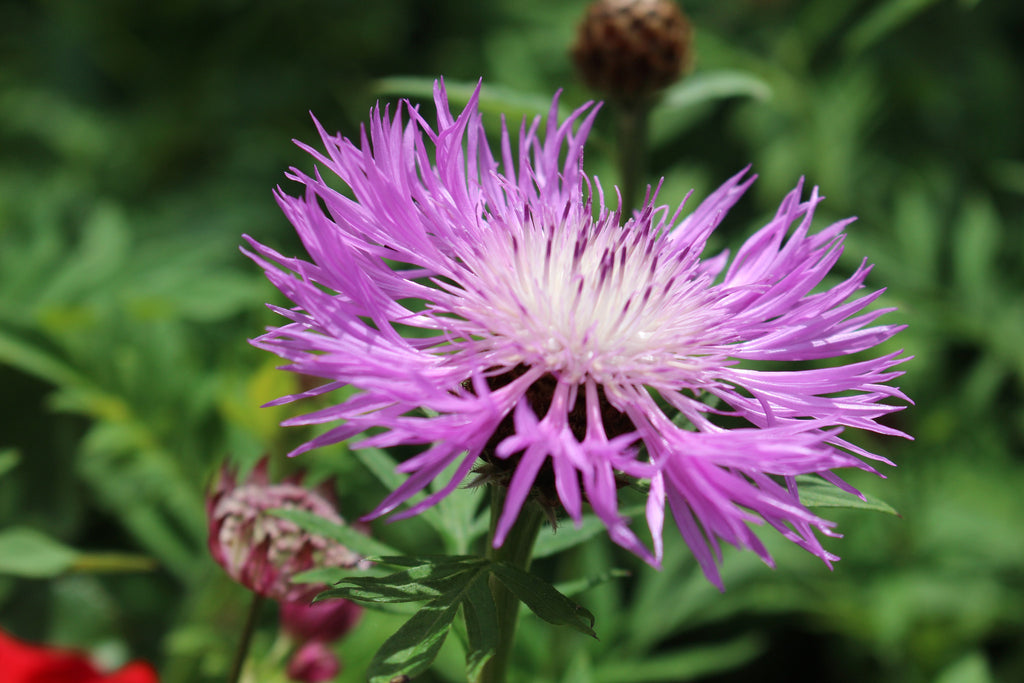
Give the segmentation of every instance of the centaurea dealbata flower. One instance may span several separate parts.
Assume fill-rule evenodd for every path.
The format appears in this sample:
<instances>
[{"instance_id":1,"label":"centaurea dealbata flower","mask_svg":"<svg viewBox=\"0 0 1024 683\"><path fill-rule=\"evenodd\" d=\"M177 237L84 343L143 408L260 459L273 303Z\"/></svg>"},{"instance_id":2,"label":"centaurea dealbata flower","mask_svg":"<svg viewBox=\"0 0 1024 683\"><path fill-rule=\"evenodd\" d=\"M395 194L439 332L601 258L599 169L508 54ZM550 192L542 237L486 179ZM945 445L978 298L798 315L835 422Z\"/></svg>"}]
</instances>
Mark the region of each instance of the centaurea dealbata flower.
<instances>
[{"instance_id":1,"label":"centaurea dealbata flower","mask_svg":"<svg viewBox=\"0 0 1024 683\"><path fill-rule=\"evenodd\" d=\"M509 487L493 543L501 545L530 494L557 501L577 524L588 503L615 542L655 565L660 562L666 505L708 578L719 586L720 541L753 550L770 564L772 558L749 526L766 523L827 563L837 558L823 548L814 531L834 536L832 524L801 505L794 477L813 472L847 491L853 489L830 471L885 460L843 439L843 427L900 435L877 419L900 408L882 401L905 396L888 382L899 375L897 354L809 369L765 370L744 367L743 361L809 361L858 354L892 337L901 327L874 323L886 310L865 310L882 292L860 293L870 268L866 263L837 285L821 285L842 252L844 220L812 233L811 222L821 197L815 187L806 199L802 182L784 198L775 216L735 253L701 258L707 238L754 180L745 170L727 181L690 212L656 205L656 191L631 218L605 207L602 186L582 173L583 148L598 108L588 104L559 121L556 98L545 121L522 122L516 146L503 123L496 153L486 139L475 95L457 117L450 111L442 82L435 87L436 127L408 102L374 110L358 141L329 134L317 123L325 153L299 143L319 164L314 176L292 169L288 177L305 187L302 197L276 191L276 199L297 231L311 259L289 258L251 239L251 256L296 307L274 309L289 321L252 342L285 358L289 370L326 380L321 387L275 401L280 404L350 386L357 390L342 402L285 422L292 425L337 424L294 452L345 441L373 428L353 448L423 444L423 451L398 465L408 478L367 517L391 513L453 465L454 474L444 486L394 517L411 517L445 497L478 469ZM649 483L645 518L654 546L648 549L620 512L617 492L624 480ZM339 179L349 195L331 187Z\"/></svg>"}]
</instances>

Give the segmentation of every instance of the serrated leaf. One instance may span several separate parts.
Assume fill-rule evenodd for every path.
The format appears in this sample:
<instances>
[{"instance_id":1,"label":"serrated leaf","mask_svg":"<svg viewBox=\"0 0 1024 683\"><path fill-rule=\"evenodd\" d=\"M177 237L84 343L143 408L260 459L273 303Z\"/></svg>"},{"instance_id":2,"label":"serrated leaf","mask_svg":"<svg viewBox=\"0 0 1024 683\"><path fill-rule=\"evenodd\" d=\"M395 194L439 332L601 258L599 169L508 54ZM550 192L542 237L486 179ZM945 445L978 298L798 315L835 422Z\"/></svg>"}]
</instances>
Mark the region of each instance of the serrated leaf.
<instances>
[{"instance_id":1,"label":"serrated leaf","mask_svg":"<svg viewBox=\"0 0 1024 683\"><path fill-rule=\"evenodd\" d=\"M866 500L862 500L813 475L801 475L796 478L798 486L800 500L802 504L808 507L825 507L848 508L874 510L898 516L900 515L893 507L881 500L869 495L865 496Z\"/></svg>"},{"instance_id":2,"label":"serrated leaf","mask_svg":"<svg viewBox=\"0 0 1024 683\"><path fill-rule=\"evenodd\" d=\"M316 602L333 598L341 598L370 605L415 602L421 602L437 598L443 592L433 587L413 582L396 585L374 582L371 577L354 577L341 580L336 586L318 594L314 600Z\"/></svg>"},{"instance_id":3,"label":"serrated leaf","mask_svg":"<svg viewBox=\"0 0 1024 683\"><path fill-rule=\"evenodd\" d=\"M268 511L273 515L291 521L304 530L316 535L338 542L354 552L364 556L387 556L400 555L399 551L358 531L349 525L343 524L338 524L307 510L301 510L280 508Z\"/></svg>"},{"instance_id":4,"label":"serrated leaf","mask_svg":"<svg viewBox=\"0 0 1024 683\"><path fill-rule=\"evenodd\" d=\"M457 590L439 597L426 605L404 624L397 632L387 639L372 659L368 672L370 683L388 683L402 676L411 678L426 670L432 664L446 637L458 610L461 595Z\"/></svg>"},{"instance_id":5,"label":"serrated leaf","mask_svg":"<svg viewBox=\"0 0 1024 683\"><path fill-rule=\"evenodd\" d=\"M320 594L317 598L338 597L372 603L397 603L430 600L459 589L471 578L465 575L475 570L479 571L487 564L485 560L474 558L475 562L467 562L463 559L440 558L437 562L420 563L406 570L378 577L352 576L343 578L332 588Z\"/></svg>"},{"instance_id":6,"label":"serrated leaf","mask_svg":"<svg viewBox=\"0 0 1024 683\"><path fill-rule=\"evenodd\" d=\"M71 569L79 557L79 552L34 529L23 527L11 527L0 532L0 573L29 578L53 578Z\"/></svg>"},{"instance_id":7,"label":"serrated leaf","mask_svg":"<svg viewBox=\"0 0 1024 683\"><path fill-rule=\"evenodd\" d=\"M363 576L383 576L387 571L374 566L365 569L348 567L320 567L297 573L292 576L292 582L299 583L313 583L331 585L354 575Z\"/></svg>"},{"instance_id":8,"label":"serrated leaf","mask_svg":"<svg viewBox=\"0 0 1024 683\"><path fill-rule=\"evenodd\" d=\"M490 573L483 570L466 587L462 606L466 625L468 645L466 653L466 669L468 681L477 681L484 666L496 653L500 638L497 612L488 581Z\"/></svg>"},{"instance_id":9,"label":"serrated leaf","mask_svg":"<svg viewBox=\"0 0 1024 683\"><path fill-rule=\"evenodd\" d=\"M423 565L474 564L479 564L485 562L477 555L455 555L429 554L427 555L401 555L367 556L368 560L380 565L395 567L415 567Z\"/></svg>"},{"instance_id":10,"label":"serrated leaf","mask_svg":"<svg viewBox=\"0 0 1024 683\"><path fill-rule=\"evenodd\" d=\"M594 617L589 611L560 593L555 587L536 576L517 568L506 562L496 562L491 565L491 570L504 586L540 618L555 625L565 625L595 638L597 634L593 631Z\"/></svg>"}]
</instances>

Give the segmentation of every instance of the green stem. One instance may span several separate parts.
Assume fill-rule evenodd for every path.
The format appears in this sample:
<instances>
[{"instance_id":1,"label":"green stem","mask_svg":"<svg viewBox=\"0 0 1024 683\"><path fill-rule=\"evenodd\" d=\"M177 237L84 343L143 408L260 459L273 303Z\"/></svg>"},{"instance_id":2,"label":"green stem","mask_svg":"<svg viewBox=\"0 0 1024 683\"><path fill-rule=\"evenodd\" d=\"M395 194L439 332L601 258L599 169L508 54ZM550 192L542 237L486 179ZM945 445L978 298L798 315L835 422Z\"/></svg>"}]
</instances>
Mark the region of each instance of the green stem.
<instances>
[{"instance_id":1,"label":"green stem","mask_svg":"<svg viewBox=\"0 0 1024 683\"><path fill-rule=\"evenodd\" d=\"M238 683L249 648L257 619L259 611L265 599L264 597L258 594L254 593L248 612L240 640L235 653L230 673L227 679L227 683Z\"/></svg>"},{"instance_id":2,"label":"green stem","mask_svg":"<svg viewBox=\"0 0 1024 683\"><path fill-rule=\"evenodd\" d=\"M636 208L645 171L646 159L648 116L651 107L646 100L631 100L617 102L617 139L622 201L621 205L623 221L628 220Z\"/></svg>"},{"instance_id":3,"label":"green stem","mask_svg":"<svg viewBox=\"0 0 1024 683\"><path fill-rule=\"evenodd\" d=\"M542 508L536 502L528 501L523 507L514 525L500 548L493 548L493 540L497 524L504 506L507 488L497 485L491 485L491 519L487 542L486 558L494 562L505 561L525 571L529 569L534 545L544 516ZM485 665L479 683L505 683L518 618L519 600L493 574L489 579L489 585L497 610L499 633L499 641L495 654Z\"/></svg>"}]
</instances>

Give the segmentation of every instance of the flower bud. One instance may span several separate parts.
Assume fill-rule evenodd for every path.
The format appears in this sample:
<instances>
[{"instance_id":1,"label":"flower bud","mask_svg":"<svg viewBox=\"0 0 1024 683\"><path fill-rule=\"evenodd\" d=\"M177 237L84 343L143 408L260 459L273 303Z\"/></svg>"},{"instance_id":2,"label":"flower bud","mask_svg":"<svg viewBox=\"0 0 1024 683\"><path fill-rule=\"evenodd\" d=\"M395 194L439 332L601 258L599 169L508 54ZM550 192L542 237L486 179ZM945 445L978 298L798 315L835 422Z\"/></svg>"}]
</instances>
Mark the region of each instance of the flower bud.
<instances>
[{"instance_id":1,"label":"flower bud","mask_svg":"<svg viewBox=\"0 0 1024 683\"><path fill-rule=\"evenodd\" d=\"M292 602L284 602L280 604L280 619L283 630L295 639L300 641L317 640L330 642L338 639L352 629L362 615L363 608L357 604L345 599L331 599L311 604L306 601Z\"/></svg>"},{"instance_id":2,"label":"flower bud","mask_svg":"<svg viewBox=\"0 0 1024 683\"><path fill-rule=\"evenodd\" d=\"M289 679L298 683L323 683L334 679L341 672L341 664L337 656L321 641L315 640L306 643L296 651L289 661L286 671Z\"/></svg>"},{"instance_id":3,"label":"flower bud","mask_svg":"<svg viewBox=\"0 0 1024 683\"><path fill-rule=\"evenodd\" d=\"M319 493L305 488L297 481L268 484L265 459L260 462L247 480L239 485L234 472L227 469L222 470L219 482L207 501L209 532L208 545L213 557L233 579L260 595L281 601L307 601L326 587L318 584L292 584L292 576L316 567L352 567L358 564L361 558L341 544L307 532L294 523L269 514L269 510L281 508L307 510L339 525L343 520L326 497L327 492Z\"/></svg>"},{"instance_id":4,"label":"flower bud","mask_svg":"<svg viewBox=\"0 0 1024 683\"><path fill-rule=\"evenodd\" d=\"M572 50L573 59L581 76L588 86L615 99L634 100L651 95L675 81L692 60L692 26L673 0L598 0L590 5L579 28L577 41Z\"/></svg>"}]
</instances>

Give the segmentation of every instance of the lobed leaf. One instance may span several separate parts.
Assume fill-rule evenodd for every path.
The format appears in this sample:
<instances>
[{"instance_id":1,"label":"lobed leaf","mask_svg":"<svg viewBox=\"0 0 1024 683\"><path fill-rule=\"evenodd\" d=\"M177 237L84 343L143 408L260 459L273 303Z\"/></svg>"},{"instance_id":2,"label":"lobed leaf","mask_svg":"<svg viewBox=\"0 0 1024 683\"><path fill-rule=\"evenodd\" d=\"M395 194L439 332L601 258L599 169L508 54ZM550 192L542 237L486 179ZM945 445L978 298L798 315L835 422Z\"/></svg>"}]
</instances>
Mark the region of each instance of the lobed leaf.
<instances>
[{"instance_id":1,"label":"lobed leaf","mask_svg":"<svg viewBox=\"0 0 1024 683\"><path fill-rule=\"evenodd\" d=\"M320 594L317 599L336 597L373 603L395 603L431 600L463 588L472 577L467 575L475 570L480 572L487 562L476 557L474 562L468 562L463 558L454 559L441 557L436 562L418 563L406 570L379 577L357 576L344 577L331 589Z\"/></svg>"},{"instance_id":2,"label":"lobed leaf","mask_svg":"<svg viewBox=\"0 0 1024 683\"><path fill-rule=\"evenodd\" d=\"M459 608L459 592L455 591L440 596L423 607L394 634L386 640L371 661L368 673L370 683L389 683L404 676L411 678L426 670L433 663L445 639Z\"/></svg>"},{"instance_id":3,"label":"lobed leaf","mask_svg":"<svg viewBox=\"0 0 1024 683\"><path fill-rule=\"evenodd\" d=\"M500 637L496 608L489 585L490 572L480 572L466 587L462 606L466 625L468 645L466 653L466 672L468 681L478 680L484 666L496 653Z\"/></svg>"},{"instance_id":4,"label":"lobed leaf","mask_svg":"<svg viewBox=\"0 0 1024 683\"><path fill-rule=\"evenodd\" d=\"M540 618L555 625L565 625L595 638L596 634L593 630L594 616L587 610L562 594L550 584L537 577L506 562L497 562L490 565L494 574L518 599L524 603Z\"/></svg>"}]
</instances>

